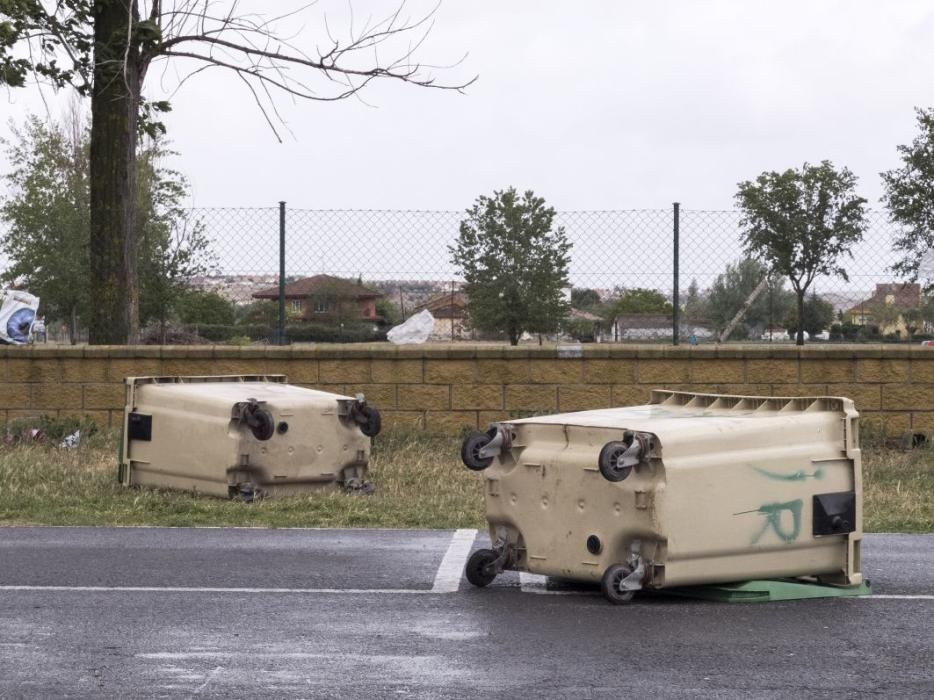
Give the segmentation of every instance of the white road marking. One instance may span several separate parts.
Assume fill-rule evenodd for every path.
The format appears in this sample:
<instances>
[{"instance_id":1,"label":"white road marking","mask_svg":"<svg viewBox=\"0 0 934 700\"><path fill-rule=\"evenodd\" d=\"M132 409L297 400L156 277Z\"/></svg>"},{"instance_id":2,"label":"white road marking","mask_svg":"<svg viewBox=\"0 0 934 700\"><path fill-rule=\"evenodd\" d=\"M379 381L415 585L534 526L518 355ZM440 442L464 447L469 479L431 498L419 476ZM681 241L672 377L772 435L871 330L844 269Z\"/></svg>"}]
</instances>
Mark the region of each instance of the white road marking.
<instances>
[{"instance_id":1,"label":"white road marking","mask_svg":"<svg viewBox=\"0 0 934 700\"><path fill-rule=\"evenodd\" d=\"M476 538L477 530L473 529L457 529L437 571L431 593L452 593L458 590L463 570Z\"/></svg>"},{"instance_id":2,"label":"white road marking","mask_svg":"<svg viewBox=\"0 0 934 700\"><path fill-rule=\"evenodd\" d=\"M25 591L38 592L147 592L188 593L280 594L426 594L434 592L427 589L388 589L288 588L211 587L131 586L48 586L8 585L0 587L0 592Z\"/></svg>"},{"instance_id":3,"label":"white road marking","mask_svg":"<svg viewBox=\"0 0 934 700\"><path fill-rule=\"evenodd\" d=\"M0 592L36 592L143 593L207 593L230 594L274 594L337 595L341 594L358 595L414 595L447 593L456 592L459 586L462 563L450 564L457 570L457 579L452 583L448 574L443 575L440 567L433 589L371 589L225 587L135 586L0 585ZM551 590L546 587L546 577L520 571L520 588L523 593L546 595L595 596L599 592L587 590ZM934 600L934 594L872 594L859 596L845 596L844 599L869 600ZM452 542L450 552L456 543Z\"/></svg>"},{"instance_id":4,"label":"white road marking","mask_svg":"<svg viewBox=\"0 0 934 700\"><path fill-rule=\"evenodd\" d=\"M908 600L934 600L934 595L912 595L904 594L906 595L886 594L872 594L867 596L854 596L863 599L885 599Z\"/></svg>"},{"instance_id":5,"label":"white road marking","mask_svg":"<svg viewBox=\"0 0 934 700\"><path fill-rule=\"evenodd\" d=\"M543 575L520 571L519 574L520 588L523 593L528 593L542 595L595 595L594 591L578 590L553 590L547 588L548 577Z\"/></svg>"}]
</instances>

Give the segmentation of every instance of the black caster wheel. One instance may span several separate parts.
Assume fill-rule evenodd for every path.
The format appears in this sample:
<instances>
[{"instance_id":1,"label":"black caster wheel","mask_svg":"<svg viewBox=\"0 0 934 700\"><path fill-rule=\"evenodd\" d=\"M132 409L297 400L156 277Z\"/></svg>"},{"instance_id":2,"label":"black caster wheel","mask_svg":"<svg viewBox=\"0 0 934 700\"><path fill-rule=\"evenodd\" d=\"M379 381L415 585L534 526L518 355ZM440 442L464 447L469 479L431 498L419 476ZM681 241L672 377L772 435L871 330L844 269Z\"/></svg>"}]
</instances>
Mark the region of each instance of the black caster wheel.
<instances>
[{"instance_id":1,"label":"black caster wheel","mask_svg":"<svg viewBox=\"0 0 934 700\"><path fill-rule=\"evenodd\" d=\"M499 556L494 550L488 549L482 549L473 553L468 560L465 569L465 574L468 582L477 587L484 587L490 584L495 578L497 574L493 565Z\"/></svg>"},{"instance_id":2,"label":"black caster wheel","mask_svg":"<svg viewBox=\"0 0 934 700\"><path fill-rule=\"evenodd\" d=\"M632 466L618 467L619 458L630 448L626 443L618 441L613 441L606 444L601 451L598 460L598 464L600 472L608 481L615 482L622 481L628 477L632 470Z\"/></svg>"},{"instance_id":3,"label":"black caster wheel","mask_svg":"<svg viewBox=\"0 0 934 700\"><path fill-rule=\"evenodd\" d=\"M254 410L249 419L249 425L253 435L257 440L264 441L268 440L273 436L275 428L274 419L269 411L262 409Z\"/></svg>"},{"instance_id":4,"label":"black caster wheel","mask_svg":"<svg viewBox=\"0 0 934 700\"><path fill-rule=\"evenodd\" d=\"M616 564L609 567L603 575L601 582L601 590L605 598L611 603L619 605L627 603L631 601L634 595L635 591L629 590L620 590L620 583L628 576L632 573L632 569L627 565L623 564Z\"/></svg>"},{"instance_id":5,"label":"black caster wheel","mask_svg":"<svg viewBox=\"0 0 934 700\"><path fill-rule=\"evenodd\" d=\"M493 461L492 457L481 458L479 454L480 450L490 442L492 438L488 433L478 432L471 432L463 442L461 452L461 458L464 464L470 469L474 471L482 471L491 465Z\"/></svg>"},{"instance_id":6,"label":"black caster wheel","mask_svg":"<svg viewBox=\"0 0 934 700\"><path fill-rule=\"evenodd\" d=\"M375 437L381 430L381 417L379 412L376 408L369 406L364 406L359 409L359 416L358 421L362 433L368 437Z\"/></svg>"}]
</instances>

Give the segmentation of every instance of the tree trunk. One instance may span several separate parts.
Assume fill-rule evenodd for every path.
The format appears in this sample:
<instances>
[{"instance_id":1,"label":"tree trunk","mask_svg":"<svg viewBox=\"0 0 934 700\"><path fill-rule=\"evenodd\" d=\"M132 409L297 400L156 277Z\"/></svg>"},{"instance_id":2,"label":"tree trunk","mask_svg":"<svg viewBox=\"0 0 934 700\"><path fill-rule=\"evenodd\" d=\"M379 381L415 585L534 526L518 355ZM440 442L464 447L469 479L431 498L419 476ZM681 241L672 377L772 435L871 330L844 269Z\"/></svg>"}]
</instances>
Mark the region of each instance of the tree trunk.
<instances>
[{"instance_id":1,"label":"tree trunk","mask_svg":"<svg viewBox=\"0 0 934 700\"><path fill-rule=\"evenodd\" d=\"M804 346L804 331L803 327L804 321L804 298L805 290L796 290L797 298L798 328L797 327L796 345L800 346Z\"/></svg>"},{"instance_id":2,"label":"tree trunk","mask_svg":"<svg viewBox=\"0 0 934 700\"><path fill-rule=\"evenodd\" d=\"M128 22L138 20L136 0L94 0L94 81L91 104L92 120L90 155L90 189L91 211L90 227L91 311L89 330L89 344L126 344L138 341L138 288L136 238L136 152L139 98L141 82L140 55L134 45L127 51Z\"/></svg>"},{"instance_id":3,"label":"tree trunk","mask_svg":"<svg viewBox=\"0 0 934 700\"><path fill-rule=\"evenodd\" d=\"M519 339L519 334L517 328L509 324L507 333L509 340L511 346L517 346Z\"/></svg>"}]
</instances>

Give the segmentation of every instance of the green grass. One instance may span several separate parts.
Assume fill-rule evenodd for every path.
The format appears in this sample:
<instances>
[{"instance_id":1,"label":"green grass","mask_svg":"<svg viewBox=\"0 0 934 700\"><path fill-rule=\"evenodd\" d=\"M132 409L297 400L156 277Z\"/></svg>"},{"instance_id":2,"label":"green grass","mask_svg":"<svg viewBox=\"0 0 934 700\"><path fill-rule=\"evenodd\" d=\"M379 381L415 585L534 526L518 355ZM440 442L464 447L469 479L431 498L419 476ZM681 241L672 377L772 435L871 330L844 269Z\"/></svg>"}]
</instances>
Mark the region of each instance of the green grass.
<instances>
[{"instance_id":1,"label":"green grass","mask_svg":"<svg viewBox=\"0 0 934 700\"><path fill-rule=\"evenodd\" d=\"M864 530L878 532L934 532L934 449L920 448L909 452L902 452L890 449L872 449L863 451L864 507Z\"/></svg>"},{"instance_id":2,"label":"green grass","mask_svg":"<svg viewBox=\"0 0 934 700\"><path fill-rule=\"evenodd\" d=\"M89 435L76 450L54 447L74 426L44 425L49 438L39 444L24 440L14 446L0 446L0 524L87 525L205 525L228 526L444 528L485 526L481 476L464 469L459 460L460 438L433 436L417 432L387 432L374 441L369 478L376 488L373 495L330 493L246 503L157 489L126 489L115 482L117 439L113 433L92 433L85 425L83 434ZM880 447L864 449L864 529L868 531L903 532L934 532L934 449L920 449L905 453Z\"/></svg>"},{"instance_id":3,"label":"green grass","mask_svg":"<svg viewBox=\"0 0 934 700\"><path fill-rule=\"evenodd\" d=\"M111 434L95 434L75 450L25 443L12 447L0 447L0 524L87 525L159 525L168 526L213 525L227 526L435 528L482 527L485 521L480 477L460 465L458 438L430 436L416 432L387 432L375 439L368 477L376 489L371 495L332 493L259 501L253 504L157 489L128 489L116 483L117 438Z\"/></svg>"}]
</instances>

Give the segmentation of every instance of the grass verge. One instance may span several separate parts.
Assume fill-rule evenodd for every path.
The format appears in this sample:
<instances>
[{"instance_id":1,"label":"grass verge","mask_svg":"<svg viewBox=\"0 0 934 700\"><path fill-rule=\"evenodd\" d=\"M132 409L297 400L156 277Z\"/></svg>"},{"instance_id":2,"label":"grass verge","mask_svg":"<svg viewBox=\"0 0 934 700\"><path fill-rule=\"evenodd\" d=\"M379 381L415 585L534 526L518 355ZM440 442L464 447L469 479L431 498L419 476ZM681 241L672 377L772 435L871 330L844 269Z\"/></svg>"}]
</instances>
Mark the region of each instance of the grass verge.
<instances>
[{"instance_id":1,"label":"grass verge","mask_svg":"<svg viewBox=\"0 0 934 700\"><path fill-rule=\"evenodd\" d=\"M370 495L331 493L259 501L252 504L158 489L127 489L116 483L117 438L111 434L96 434L74 450L30 443L0 448L0 524L105 525L327 527L449 528L460 527L482 527L485 522L480 477L464 468L458 459L460 439L425 435L417 432L387 432L375 439L368 477L377 489Z\"/></svg>"},{"instance_id":2,"label":"grass verge","mask_svg":"<svg viewBox=\"0 0 934 700\"><path fill-rule=\"evenodd\" d=\"M218 526L443 528L485 526L481 476L464 469L459 460L460 438L427 435L419 432L387 432L375 439L369 478L377 488L373 495L327 493L259 502L252 504L156 489L126 489L115 483L117 440L113 433L92 433L75 449L58 448L59 435L50 429L45 445L25 442L12 447L0 445L0 524ZM868 531L903 532L934 532L934 450L921 449L906 453L880 448L864 449L864 528Z\"/></svg>"},{"instance_id":3,"label":"grass verge","mask_svg":"<svg viewBox=\"0 0 934 700\"><path fill-rule=\"evenodd\" d=\"M920 448L907 452L902 452L890 449L863 450L864 508L864 530L879 532L934 532L934 448Z\"/></svg>"}]
</instances>

